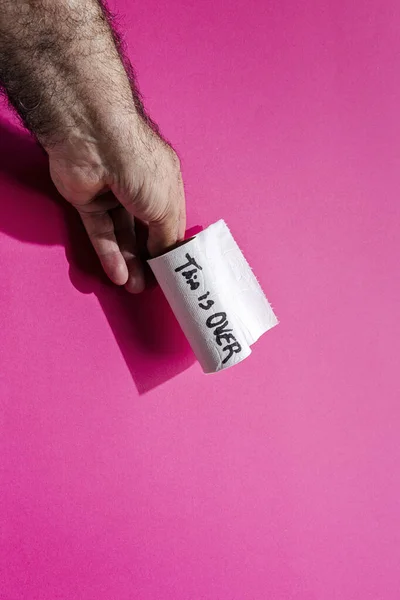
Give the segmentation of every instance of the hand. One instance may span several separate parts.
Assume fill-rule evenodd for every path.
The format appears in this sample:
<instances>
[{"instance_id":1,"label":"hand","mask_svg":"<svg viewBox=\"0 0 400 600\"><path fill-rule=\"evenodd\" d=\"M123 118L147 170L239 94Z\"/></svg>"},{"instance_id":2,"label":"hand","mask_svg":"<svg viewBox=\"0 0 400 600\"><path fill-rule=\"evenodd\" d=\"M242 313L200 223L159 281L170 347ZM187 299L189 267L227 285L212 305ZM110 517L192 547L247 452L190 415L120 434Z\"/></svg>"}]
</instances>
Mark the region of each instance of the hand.
<instances>
[{"instance_id":1,"label":"hand","mask_svg":"<svg viewBox=\"0 0 400 600\"><path fill-rule=\"evenodd\" d=\"M79 131L72 132L64 143L48 147L51 177L61 195L77 209L96 252L108 277L117 285L124 285L129 292L137 293L145 289L143 269L137 253L134 225L135 217L147 223L149 228L148 247L150 255L154 256L183 239L185 231L185 199L179 160L175 152L150 126L137 116L124 117L114 120L112 131L109 126L106 133L99 130L95 136Z\"/></svg>"},{"instance_id":2,"label":"hand","mask_svg":"<svg viewBox=\"0 0 400 600\"><path fill-rule=\"evenodd\" d=\"M149 229L148 248L151 255L159 253L183 238L185 229L185 201L179 161L174 151L160 136L157 128L145 111L129 61L123 52L123 43L113 27L113 19L104 2L99 0L43 0L23 3L23 10L18 2L1 2L0 19L0 87L6 91L9 102L49 155L51 177L60 192L78 210L95 249L108 276L118 285L125 285L130 292L140 292L145 284L135 242L134 217L147 222Z\"/></svg>"}]
</instances>

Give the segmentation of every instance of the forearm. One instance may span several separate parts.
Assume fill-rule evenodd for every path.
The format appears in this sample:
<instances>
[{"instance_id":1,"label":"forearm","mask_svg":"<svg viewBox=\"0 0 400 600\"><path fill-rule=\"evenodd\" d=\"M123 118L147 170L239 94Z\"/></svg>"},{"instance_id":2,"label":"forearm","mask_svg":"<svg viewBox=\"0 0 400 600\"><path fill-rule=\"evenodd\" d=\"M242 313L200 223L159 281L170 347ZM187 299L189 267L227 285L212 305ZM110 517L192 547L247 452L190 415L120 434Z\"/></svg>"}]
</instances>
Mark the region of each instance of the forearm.
<instances>
[{"instance_id":1,"label":"forearm","mask_svg":"<svg viewBox=\"0 0 400 600\"><path fill-rule=\"evenodd\" d=\"M34 134L48 154L50 175L60 194L77 209L105 271L111 280L133 292L143 290L144 279L138 258L133 227L133 217L149 225L147 247L151 255L156 255L183 238L185 230L185 199L179 160L173 149L161 136L157 127L144 111L130 64L124 57L119 39L112 27L112 20L102 0L0 0L0 86L28 129Z\"/></svg>"},{"instance_id":2,"label":"forearm","mask_svg":"<svg viewBox=\"0 0 400 600\"><path fill-rule=\"evenodd\" d=\"M28 129L32 131L45 148L63 141L75 132L84 130L86 138L95 137L94 128L100 128L106 134L117 126L121 115L131 115L133 119L145 115L133 80L127 73L120 55L119 40L113 32L104 6L96 0L0 0L0 84Z\"/></svg>"}]
</instances>

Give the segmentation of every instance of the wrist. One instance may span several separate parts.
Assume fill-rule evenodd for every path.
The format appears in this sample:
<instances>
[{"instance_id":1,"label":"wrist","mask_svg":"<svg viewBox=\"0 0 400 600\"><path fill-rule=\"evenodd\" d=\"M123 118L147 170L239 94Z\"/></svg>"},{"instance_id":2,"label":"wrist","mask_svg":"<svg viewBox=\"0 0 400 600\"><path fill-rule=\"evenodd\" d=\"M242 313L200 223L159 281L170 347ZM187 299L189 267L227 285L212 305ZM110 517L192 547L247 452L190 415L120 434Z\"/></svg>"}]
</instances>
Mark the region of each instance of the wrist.
<instances>
[{"instance_id":1,"label":"wrist","mask_svg":"<svg viewBox=\"0 0 400 600\"><path fill-rule=\"evenodd\" d=\"M46 149L63 142L67 137L95 137L97 129L106 128L113 117L106 119L111 107L115 113L135 113L135 103L130 82L119 54L106 14L97 0L42 0L37 7L34 3L24 3L23 11L15 2L6 2L0 15L0 81L7 93L10 103L14 106L27 128L31 130ZM24 30L24 39L20 37Z\"/></svg>"},{"instance_id":2,"label":"wrist","mask_svg":"<svg viewBox=\"0 0 400 600\"><path fill-rule=\"evenodd\" d=\"M142 154L141 146L143 138L142 128L143 124L140 118L135 112L129 111L108 110L106 120L101 112L93 122L75 122L73 126L66 129L59 129L56 135L50 135L40 142L48 154L50 162L61 164L67 169L77 169L92 173L102 172L106 176L126 168L128 160L131 168L132 156Z\"/></svg>"}]
</instances>

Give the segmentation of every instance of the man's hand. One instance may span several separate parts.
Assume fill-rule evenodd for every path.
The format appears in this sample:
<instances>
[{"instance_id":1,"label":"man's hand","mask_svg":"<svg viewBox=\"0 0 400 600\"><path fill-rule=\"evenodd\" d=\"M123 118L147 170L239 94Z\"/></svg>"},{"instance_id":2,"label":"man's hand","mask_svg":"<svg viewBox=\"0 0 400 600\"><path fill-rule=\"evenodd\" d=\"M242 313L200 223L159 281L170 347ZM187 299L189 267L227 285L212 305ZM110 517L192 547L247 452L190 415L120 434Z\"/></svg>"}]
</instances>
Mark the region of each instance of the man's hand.
<instances>
[{"instance_id":1,"label":"man's hand","mask_svg":"<svg viewBox=\"0 0 400 600\"><path fill-rule=\"evenodd\" d=\"M70 137L67 144L62 144L49 150L50 170L53 181L63 197L76 207L106 273L115 284L124 285L129 292L141 292L144 287L143 269L137 255L134 227L134 217L146 222L149 228L148 248L150 255L156 255L185 237L185 200L179 160L174 151L142 120L128 118L120 121L112 138L99 134L97 139L86 139Z\"/></svg>"},{"instance_id":2,"label":"man's hand","mask_svg":"<svg viewBox=\"0 0 400 600\"><path fill-rule=\"evenodd\" d=\"M101 0L0 0L0 84L28 129L32 131L49 156L51 176L60 193L77 208L105 271L111 280L133 292L141 291L145 284L135 245L134 217L147 223L149 228L148 250L152 256L159 253L183 238L185 229L185 199L179 161L174 151L162 138L156 125L145 113L130 65L123 55L120 39L112 27L110 15Z\"/></svg>"}]
</instances>

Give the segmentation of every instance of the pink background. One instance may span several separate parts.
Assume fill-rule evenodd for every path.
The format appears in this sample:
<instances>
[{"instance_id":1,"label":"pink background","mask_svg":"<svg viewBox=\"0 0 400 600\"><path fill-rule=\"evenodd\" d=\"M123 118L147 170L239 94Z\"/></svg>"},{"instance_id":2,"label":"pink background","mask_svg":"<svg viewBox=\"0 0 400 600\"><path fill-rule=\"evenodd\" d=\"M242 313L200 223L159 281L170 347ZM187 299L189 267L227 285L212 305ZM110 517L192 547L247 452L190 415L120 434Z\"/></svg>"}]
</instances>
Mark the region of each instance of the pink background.
<instances>
[{"instance_id":1,"label":"pink background","mask_svg":"<svg viewBox=\"0 0 400 600\"><path fill-rule=\"evenodd\" d=\"M399 286L400 148L400 5L398 0L181 0L116 3L148 107L182 157L187 194L189 227L225 218L259 278L282 323L262 338L247 361L217 376L204 377L158 290L136 299L106 283L102 277L76 215L58 199L47 176L46 161L37 147L10 125L4 109L0 126L0 323L0 561L0 600L396 600L400 597Z\"/></svg>"}]
</instances>

